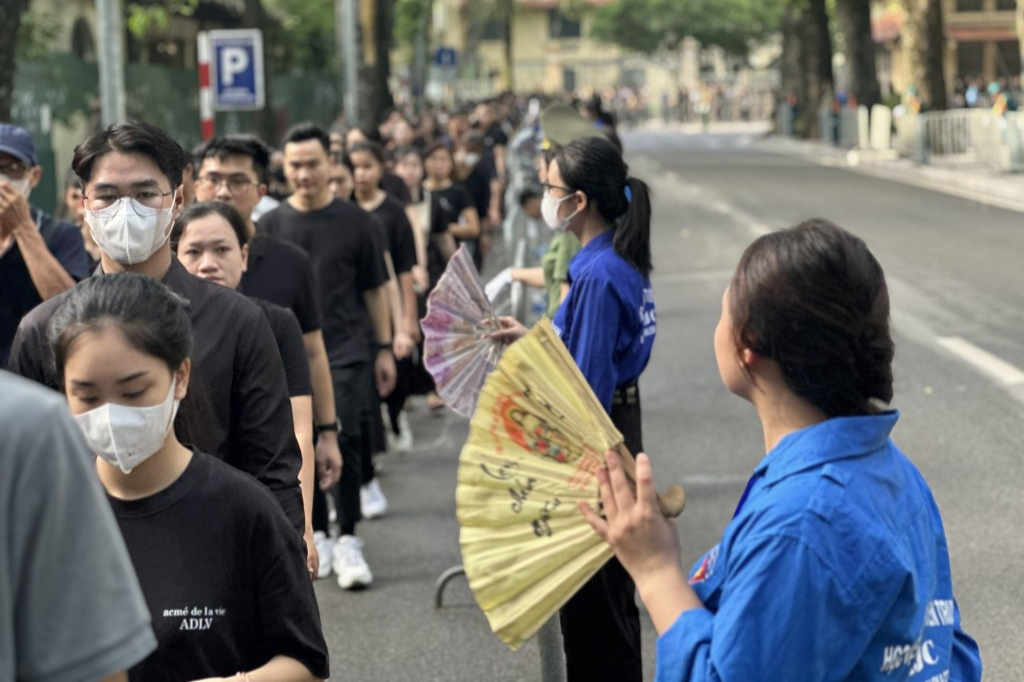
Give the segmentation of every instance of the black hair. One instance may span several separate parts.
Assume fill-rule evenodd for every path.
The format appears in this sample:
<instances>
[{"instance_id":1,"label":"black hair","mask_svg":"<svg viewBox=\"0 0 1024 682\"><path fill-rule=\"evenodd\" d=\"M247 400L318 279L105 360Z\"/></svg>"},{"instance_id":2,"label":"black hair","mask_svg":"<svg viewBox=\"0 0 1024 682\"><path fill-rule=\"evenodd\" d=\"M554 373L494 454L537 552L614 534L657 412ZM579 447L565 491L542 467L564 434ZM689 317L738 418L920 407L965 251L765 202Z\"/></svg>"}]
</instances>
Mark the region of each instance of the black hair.
<instances>
[{"instance_id":1,"label":"black hair","mask_svg":"<svg viewBox=\"0 0 1024 682\"><path fill-rule=\"evenodd\" d=\"M174 222L169 239L172 251L177 253L177 247L188 225L193 221L215 214L221 216L228 222L238 239L239 249L248 244L249 239L247 227L243 218L233 205L220 201L195 202L185 209Z\"/></svg>"},{"instance_id":2,"label":"black hair","mask_svg":"<svg viewBox=\"0 0 1024 682\"><path fill-rule=\"evenodd\" d=\"M372 142L358 142L346 151L343 157L342 162L349 170L354 172L354 165L351 159L351 155L358 152L364 152L370 154L382 168L382 176L386 170L384 155L381 146Z\"/></svg>"},{"instance_id":3,"label":"black hair","mask_svg":"<svg viewBox=\"0 0 1024 682\"><path fill-rule=\"evenodd\" d=\"M566 186L572 190L583 192L604 220L609 223L614 231L614 247L617 254L646 277L653 269L650 245L650 227L651 215L650 188L641 180L628 176L628 167L614 145L604 137L591 136L573 141L558 151L554 157Z\"/></svg>"},{"instance_id":4,"label":"black hair","mask_svg":"<svg viewBox=\"0 0 1024 682\"><path fill-rule=\"evenodd\" d=\"M71 344L82 334L90 331L95 332L113 326L118 328L132 346L142 352L162 360L171 371L176 371L192 352L193 336L185 300L151 277L133 273L118 273L91 277L80 282L71 290L50 321L48 329L48 341L53 352L59 381L63 384L64 367Z\"/></svg>"},{"instance_id":5,"label":"black hair","mask_svg":"<svg viewBox=\"0 0 1024 682\"><path fill-rule=\"evenodd\" d=\"M264 184L269 182L268 170L270 157L270 150L261 140L251 135L238 134L213 137L200 145L193 152L195 166L197 173L205 159L212 158L223 160L230 156L244 156L250 158L259 183Z\"/></svg>"},{"instance_id":6,"label":"black hair","mask_svg":"<svg viewBox=\"0 0 1024 682\"><path fill-rule=\"evenodd\" d=\"M452 154L452 150L449 145L442 141L438 140L427 145L421 152L421 158L425 160L426 159L438 151L443 150L447 152L451 158Z\"/></svg>"},{"instance_id":7,"label":"black hair","mask_svg":"<svg viewBox=\"0 0 1024 682\"><path fill-rule=\"evenodd\" d=\"M485 147L483 135L479 132L474 130L467 130L457 142L461 147L478 151L482 153Z\"/></svg>"},{"instance_id":8,"label":"black hair","mask_svg":"<svg viewBox=\"0 0 1024 682\"><path fill-rule=\"evenodd\" d=\"M530 186L522 190L519 195L518 200L520 206L525 206L530 201L534 199L540 199L542 195L540 191L535 187Z\"/></svg>"},{"instance_id":9,"label":"black hair","mask_svg":"<svg viewBox=\"0 0 1024 682\"><path fill-rule=\"evenodd\" d=\"M314 123L306 121L296 124L287 130L281 141L281 145L282 151L287 144L304 142L310 140L318 140L326 153L330 154L330 141L328 133Z\"/></svg>"},{"instance_id":10,"label":"black hair","mask_svg":"<svg viewBox=\"0 0 1024 682\"><path fill-rule=\"evenodd\" d=\"M151 159L168 179L173 189L182 184L183 172L188 160L182 146L160 128L140 121L129 121L112 125L106 129L95 132L90 135L74 149L72 168L84 186L91 180L93 167L98 159L112 152L127 154L135 153L144 155Z\"/></svg>"},{"instance_id":11,"label":"black hair","mask_svg":"<svg viewBox=\"0 0 1024 682\"><path fill-rule=\"evenodd\" d=\"M398 147L391 152L390 157L393 162L396 162L409 155L414 154L422 158L420 149L414 146L407 145L405 146Z\"/></svg>"},{"instance_id":12,"label":"black hair","mask_svg":"<svg viewBox=\"0 0 1024 682\"><path fill-rule=\"evenodd\" d=\"M813 219L792 228L764 235L751 244L742 255L729 287L729 312L738 344L776 362L790 390L831 417L865 415L876 411L871 399L889 403L893 396L892 364L894 345L890 330L890 309L888 292L883 269L862 240L825 219Z\"/></svg>"},{"instance_id":13,"label":"black hair","mask_svg":"<svg viewBox=\"0 0 1024 682\"><path fill-rule=\"evenodd\" d=\"M357 130L367 141L379 144L383 143L382 137L379 131L375 128L370 128L359 126L361 127L355 127L347 131ZM346 142L347 140L347 132L346 134Z\"/></svg>"}]
</instances>

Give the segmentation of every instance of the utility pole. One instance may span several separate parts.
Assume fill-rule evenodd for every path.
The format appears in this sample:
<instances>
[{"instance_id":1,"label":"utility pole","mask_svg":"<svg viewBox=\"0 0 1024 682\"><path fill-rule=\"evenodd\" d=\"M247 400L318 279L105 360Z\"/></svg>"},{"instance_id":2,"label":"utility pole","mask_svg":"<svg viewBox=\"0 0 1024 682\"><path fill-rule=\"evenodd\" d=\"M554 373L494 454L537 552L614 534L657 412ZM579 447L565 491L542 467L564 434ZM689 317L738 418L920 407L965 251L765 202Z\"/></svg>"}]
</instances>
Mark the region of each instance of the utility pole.
<instances>
[{"instance_id":1,"label":"utility pole","mask_svg":"<svg viewBox=\"0 0 1024 682\"><path fill-rule=\"evenodd\" d=\"M342 85L345 118L348 125L354 127L359 125L358 102L358 63L359 65L357 30L357 0L335 0L335 27L338 55L341 61L341 70L343 74Z\"/></svg>"},{"instance_id":2,"label":"utility pole","mask_svg":"<svg viewBox=\"0 0 1024 682\"><path fill-rule=\"evenodd\" d=\"M101 120L103 128L126 121L126 108L123 49L124 32L120 0L96 0L99 81L101 98Z\"/></svg>"}]
</instances>

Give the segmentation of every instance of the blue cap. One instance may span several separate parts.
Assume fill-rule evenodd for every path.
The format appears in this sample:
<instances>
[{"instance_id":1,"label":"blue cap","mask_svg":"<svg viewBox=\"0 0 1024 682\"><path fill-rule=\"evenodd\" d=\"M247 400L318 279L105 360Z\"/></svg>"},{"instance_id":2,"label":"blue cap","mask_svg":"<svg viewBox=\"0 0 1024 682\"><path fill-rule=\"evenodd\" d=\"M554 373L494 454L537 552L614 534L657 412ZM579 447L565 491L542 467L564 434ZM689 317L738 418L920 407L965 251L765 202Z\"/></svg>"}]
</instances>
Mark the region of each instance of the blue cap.
<instances>
[{"instance_id":1,"label":"blue cap","mask_svg":"<svg viewBox=\"0 0 1024 682\"><path fill-rule=\"evenodd\" d=\"M37 166L37 161L35 145L29 133L24 128L7 123L0 123L0 152L10 154L29 166Z\"/></svg>"}]
</instances>

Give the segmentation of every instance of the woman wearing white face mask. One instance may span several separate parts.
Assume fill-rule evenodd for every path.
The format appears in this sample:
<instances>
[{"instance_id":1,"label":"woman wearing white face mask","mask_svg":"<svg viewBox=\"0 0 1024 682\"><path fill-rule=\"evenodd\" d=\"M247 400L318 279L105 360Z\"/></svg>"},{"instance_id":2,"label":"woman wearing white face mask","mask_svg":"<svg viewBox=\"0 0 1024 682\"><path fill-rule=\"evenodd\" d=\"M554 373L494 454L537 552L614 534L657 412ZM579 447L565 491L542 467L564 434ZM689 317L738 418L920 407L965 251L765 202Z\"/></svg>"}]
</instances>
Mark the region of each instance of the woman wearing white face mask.
<instances>
[{"instance_id":1,"label":"woman wearing white face mask","mask_svg":"<svg viewBox=\"0 0 1024 682\"><path fill-rule=\"evenodd\" d=\"M628 176L628 169L617 149L604 137L588 137L574 141L558 151L549 166L541 210L545 222L556 232L572 232L583 246L568 267L569 292L551 321L596 395L624 437L627 448L635 454L643 451L638 380L650 357L656 330L654 300L648 273L652 270L650 243L650 201L647 183ZM638 682L642 679L639 614L634 601L634 584L619 562L613 559L564 606L560 614L569 682ZM501 318L502 329L493 337L512 342L527 330L512 318Z\"/></svg>"},{"instance_id":2,"label":"woman wearing white face mask","mask_svg":"<svg viewBox=\"0 0 1024 682\"><path fill-rule=\"evenodd\" d=\"M188 392L192 335L184 301L154 279L132 273L93 277L74 288L52 319L48 334L69 406L97 457L96 469L117 518L150 611L158 643L157 650L129 672L129 679L181 681L208 679L305 681L328 677L327 652L299 538L271 494L256 481L219 460L181 445L172 427L178 403Z\"/></svg>"}]
</instances>

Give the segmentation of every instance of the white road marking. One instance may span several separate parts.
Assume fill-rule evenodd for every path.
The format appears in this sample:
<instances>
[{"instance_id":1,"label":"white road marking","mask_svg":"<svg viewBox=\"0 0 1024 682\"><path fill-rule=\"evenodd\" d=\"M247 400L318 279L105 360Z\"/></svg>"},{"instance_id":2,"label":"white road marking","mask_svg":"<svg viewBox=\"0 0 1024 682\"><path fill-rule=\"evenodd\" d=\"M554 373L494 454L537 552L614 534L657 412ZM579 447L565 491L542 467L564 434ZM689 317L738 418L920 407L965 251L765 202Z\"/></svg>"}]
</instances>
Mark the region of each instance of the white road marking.
<instances>
[{"instance_id":1,"label":"white road marking","mask_svg":"<svg viewBox=\"0 0 1024 682\"><path fill-rule=\"evenodd\" d=\"M983 373L989 376L1003 386L1009 386L1024 385L1024 371L983 349L963 338L955 337L940 337L936 339L938 345L957 356Z\"/></svg>"},{"instance_id":2,"label":"white road marking","mask_svg":"<svg viewBox=\"0 0 1024 682\"><path fill-rule=\"evenodd\" d=\"M682 482L685 487L705 487L729 485L744 485L749 481L749 476L744 475L726 474L693 474L688 476L684 476Z\"/></svg>"}]
</instances>

